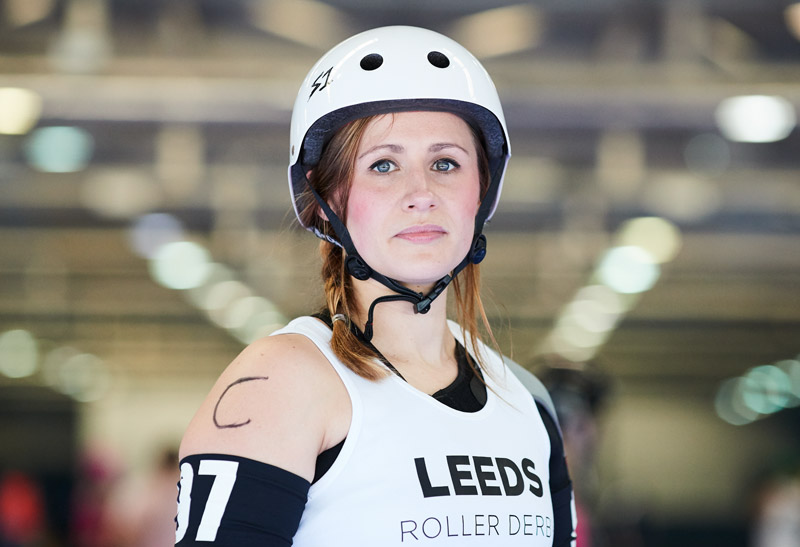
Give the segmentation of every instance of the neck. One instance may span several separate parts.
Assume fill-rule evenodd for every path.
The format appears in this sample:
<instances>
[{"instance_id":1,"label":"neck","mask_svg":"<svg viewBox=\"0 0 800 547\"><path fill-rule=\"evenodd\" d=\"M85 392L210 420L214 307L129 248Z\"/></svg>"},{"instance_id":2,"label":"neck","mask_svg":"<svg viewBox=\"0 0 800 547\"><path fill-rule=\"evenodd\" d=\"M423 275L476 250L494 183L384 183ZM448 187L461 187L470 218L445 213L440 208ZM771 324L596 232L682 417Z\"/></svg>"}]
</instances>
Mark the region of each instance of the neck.
<instances>
[{"instance_id":1,"label":"neck","mask_svg":"<svg viewBox=\"0 0 800 547\"><path fill-rule=\"evenodd\" d=\"M424 314L415 313L412 303L403 300L382 302L375 306L373 316L373 335L372 342L396 367L408 363L439 365L452 360L454 339L447 325L447 289L433 301L428 312ZM363 331L366 322L369 308L376 298L396 294L374 280L359 281L354 280L353 285L358 307L357 316L353 318ZM427 293L431 287L411 287L420 292Z\"/></svg>"}]
</instances>

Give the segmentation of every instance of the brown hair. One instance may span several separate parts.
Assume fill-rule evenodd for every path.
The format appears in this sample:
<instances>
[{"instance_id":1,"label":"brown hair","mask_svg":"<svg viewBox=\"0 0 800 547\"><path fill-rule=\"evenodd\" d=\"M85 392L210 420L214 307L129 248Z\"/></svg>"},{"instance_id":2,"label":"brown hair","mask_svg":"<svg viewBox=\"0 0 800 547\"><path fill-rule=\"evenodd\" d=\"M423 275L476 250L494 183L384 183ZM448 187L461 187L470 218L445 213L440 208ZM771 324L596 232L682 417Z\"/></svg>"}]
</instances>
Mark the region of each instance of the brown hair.
<instances>
[{"instance_id":1,"label":"brown hair","mask_svg":"<svg viewBox=\"0 0 800 547\"><path fill-rule=\"evenodd\" d=\"M349 327L349 319L356 308L356 302L350 275L345 270L345 251L340 247L322 239L319 250L323 260L321 275L324 281L325 303L323 308L332 317L337 314L345 315L348 321L334 321L331 346L336 356L353 371L362 377L373 380L383 377L387 374L387 369L375 363L375 353L355 335ZM357 151L366 128L377 116L368 116L349 123L337 131L326 147L318 165L310 172L309 181L321 198L327 202L345 225L347 218L347 204L350 185L354 171ZM488 321L480 296L480 271L479 266L471 263L452 281L456 315L464 336L480 365L481 359L477 344L479 330L478 319L479 315L482 330L496 349L497 344ZM302 209L300 215L304 225L317 228L322 234L337 238L331 227L322 216L318 205L310 195L301 196ZM484 197L490 182L488 159L480 130L470 124L477 152L480 181L480 195ZM475 370L475 364L469 358L470 365Z\"/></svg>"}]
</instances>

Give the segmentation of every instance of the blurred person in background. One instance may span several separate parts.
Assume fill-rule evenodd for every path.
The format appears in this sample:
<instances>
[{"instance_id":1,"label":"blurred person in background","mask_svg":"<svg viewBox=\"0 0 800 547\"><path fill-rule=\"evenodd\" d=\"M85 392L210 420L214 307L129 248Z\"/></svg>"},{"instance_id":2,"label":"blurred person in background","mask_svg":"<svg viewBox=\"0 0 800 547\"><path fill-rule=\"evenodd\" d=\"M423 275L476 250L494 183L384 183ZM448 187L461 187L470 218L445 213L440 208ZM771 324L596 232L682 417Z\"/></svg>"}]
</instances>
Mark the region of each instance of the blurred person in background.
<instances>
[{"instance_id":1,"label":"blurred person in background","mask_svg":"<svg viewBox=\"0 0 800 547\"><path fill-rule=\"evenodd\" d=\"M577 516L577 547L597 547L606 543L599 536L595 522L597 487L597 481L594 475L594 461L600 438L599 415L608 396L609 386L607 378L592 363L576 364L555 358L547 359L544 366L534 367L538 376L550 392L560 424L564 443L564 450L574 485Z\"/></svg>"},{"instance_id":2,"label":"blurred person in background","mask_svg":"<svg viewBox=\"0 0 800 547\"><path fill-rule=\"evenodd\" d=\"M166 447L159 452L154 465L143 474L132 474L120 482L109 502L108 520L111 537L109 542L116 547L160 547L174 543L175 531L174 513L176 494L176 484L179 478L177 470L178 464L178 453L176 447Z\"/></svg>"},{"instance_id":3,"label":"blurred person in background","mask_svg":"<svg viewBox=\"0 0 800 547\"><path fill-rule=\"evenodd\" d=\"M113 543L114 534L108 519L109 504L123 474L121 466L107 449L92 447L86 450L79 461L70 511L69 543L77 547L107 547Z\"/></svg>"},{"instance_id":4,"label":"blurred person in background","mask_svg":"<svg viewBox=\"0 0 800 547\"><path fill-rule=\"evenodd\" d=\"M478 61L457 43L437 33L414 27L389 27L363 32L333 48L310 70L295 101L290 142L290 183L292 199L300 224L321 238L325 303L318 315L302 317L245 349L222 374L182 439L176 545L297 546L386 546L441 540L449 545L574 545L574 511L570 481L554 412L546 391L537 379L500 355L480 299L478 264L487 252L483 227L495 211L510 150L503 114L493 82ZM448 301L452 297L458 321L448 320Z\"/></svg>"}]
</instances>

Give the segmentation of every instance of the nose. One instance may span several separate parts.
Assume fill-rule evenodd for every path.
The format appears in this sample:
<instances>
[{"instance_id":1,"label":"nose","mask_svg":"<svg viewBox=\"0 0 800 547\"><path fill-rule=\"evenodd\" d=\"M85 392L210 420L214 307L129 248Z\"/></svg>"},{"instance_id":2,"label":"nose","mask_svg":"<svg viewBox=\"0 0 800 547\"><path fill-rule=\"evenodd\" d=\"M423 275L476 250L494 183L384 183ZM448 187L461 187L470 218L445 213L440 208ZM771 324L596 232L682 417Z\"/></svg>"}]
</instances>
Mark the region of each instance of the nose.
<instances>
[{"instance_id":1,"label":"nose","mask_svg":"<svg viewBox=\"0 0 800 547\"><path fill-rule=\"evenodd\" d=\"M437 207L437 197L432 188L433 182L429 180L427 173L419 171L414 171L409 177L407 191L405 197L405 209L409 211L420 212L426 212Z\"/></svg>"}]
</instances>

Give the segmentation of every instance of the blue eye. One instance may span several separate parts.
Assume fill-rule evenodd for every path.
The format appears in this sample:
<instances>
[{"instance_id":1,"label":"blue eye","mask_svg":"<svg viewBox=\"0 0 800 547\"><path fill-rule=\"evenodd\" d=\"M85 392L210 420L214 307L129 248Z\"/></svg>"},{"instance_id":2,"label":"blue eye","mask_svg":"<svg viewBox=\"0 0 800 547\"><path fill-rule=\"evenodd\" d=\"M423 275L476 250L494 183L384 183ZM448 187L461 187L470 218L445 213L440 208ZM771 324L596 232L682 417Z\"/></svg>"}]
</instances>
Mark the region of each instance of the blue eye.
<instances>
[{"instance_id":1,"label":"blue eye","mask_svg":"<svg viewBox=\"0 0 800 547\"><path fill-rule=\"evenodd\" d=\"M434 171L444 172L448 172L453 170L459 167L459 164L453 160L449 159L440 159L435 161L432 167Z\"/></svg>"},{"instance_id":2,"label":"blue eye","mask_svg":"<svg viewBox=\"0 0 800 547\"><path fill-rule=\"evenodd\" d=\"M370 165L370 170L373 170L379 173L388 173L395 170L397 167L392 161L388 160L380 160Z\"/></svg>"}]
</instances>

